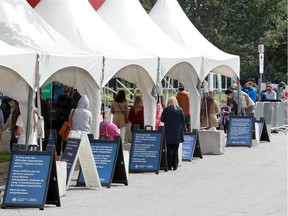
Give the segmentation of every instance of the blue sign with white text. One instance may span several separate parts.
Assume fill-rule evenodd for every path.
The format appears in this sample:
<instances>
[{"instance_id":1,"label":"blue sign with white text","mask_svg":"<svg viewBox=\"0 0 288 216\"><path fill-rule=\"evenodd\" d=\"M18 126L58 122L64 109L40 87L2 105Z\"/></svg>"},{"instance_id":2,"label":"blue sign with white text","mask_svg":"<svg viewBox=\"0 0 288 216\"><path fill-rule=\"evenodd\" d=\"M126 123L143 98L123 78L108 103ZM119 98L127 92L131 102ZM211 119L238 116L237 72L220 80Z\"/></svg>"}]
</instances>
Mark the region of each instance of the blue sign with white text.
<instances>
[{"instance_id":1,"label":"blue sign with white text","mask_svg":"<svg viewBox=\"0 0 288 216\"><path fill-rule=\"evenodd\" d=\"M192 159L195 148L196 134L184 134L184 142L182 144L182 160L190 160Z\"/></svg>"},{"instance_id":2,"label":"blue sign with white text","mask_svg":"<svg viewBox=\"0 0 288 216\"><path fill-rule=\"evenodd\" d=\"M50 129L49 134L48 144L46 145L55 146L55 130L54 129Z\"/></svg>"},{"instance_id":3,"label":"blue sign with white text","mask_svg":"<svg viewBox=\"0 0 288 216\"><path fill-rule=\"evenodd\" d=\"M97 169L100 180L102 186L108 185L109 186L111 184L115 167L119 145L119 144L115 143L103 142L100 141L96 142L95 140L91 140L90 144L93 156ZM78 180L78 184L83 184L85 183L84 179L83 174L84 173L80 172Z\"/></svg>"},{"instance_id":4,"label":"blue sign with white text","mask_svg":"<svg viewBox=\"0 0 288 216\"><path fill-rule=\"evenodd\" d=\"M51 155L37 154L29 154L13 153L12 155L7 187L4 201L5 205L27 205L40 206L45 203L47 184L49 184L49 171L51 164Z\"/></svg>"},{"instance_id":5,"label":"blue sign with white text","mask_svg":"<svg viewBox=\"0 0 288 216\"><path fill-rule=\"evenodd\" d=\"M262 132L263 132L264 122L260 121L257 121L258 125L259 134L259 138L261 138Z\"/></svg>"},{"instance_id":6,"label":"blue sign with white text","mask_svg":"<svg viewBox=\"0 0 288 216\"><path fill-rule=\"evenodd\" d=\"M68 138L64 152L62 157L62 161L66 161L67 163L67 184L69 179L68 177L72 174L70 174L72 166L73 165L75 160L78 153L79 148L81 140L82 139Z\"/></svg>"},{"instance_id":7,"label":"blue sign with white text","mask_svg":"<svg viewBox=\"0 0 288 216\"><path fill-rule=\"evenodd\" d=\"M236 146L247 146L251 147L252 143L252 139L253 127L254 122L253 117L245 116L230 116L228 131L227 138L227 145Z\"/></svg>"},{"instance_id":8,"label":"blue sign with white text","mask_svg":"<svg viewBox=\"0 0 288 216\"><path fill-rule=\"evenodd\" d=\"M149 172L157 171L159 170L160 162L160 156L162 141L162 132L156 131L138 131L133 133L133 137L131 149L129 168L129 171L151 171Z\"/></svg>"}]
</instances>

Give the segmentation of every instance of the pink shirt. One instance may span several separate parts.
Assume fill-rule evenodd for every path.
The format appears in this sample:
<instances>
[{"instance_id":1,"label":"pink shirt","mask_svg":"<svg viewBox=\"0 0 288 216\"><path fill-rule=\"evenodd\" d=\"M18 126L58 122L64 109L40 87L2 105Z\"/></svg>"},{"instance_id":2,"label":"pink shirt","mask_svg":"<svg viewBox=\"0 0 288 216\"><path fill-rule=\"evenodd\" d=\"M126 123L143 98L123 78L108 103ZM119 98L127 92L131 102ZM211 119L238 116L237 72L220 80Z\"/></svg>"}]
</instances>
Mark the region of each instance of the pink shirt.
<instances>
[{"instance_id":1,"label":"pink shirt","mask_svg":"<svg viewBox=\"0 0 288 216\"><path fill-rule=\"evenodd\" d=\"M108 136L110 140L114 140L114 136L117 135L121 136L120 135L119 130L117 126L115 126L117 125L111 122L101 122L100 125L100 138L102 134L103 135L108 135Z\"/></svg>"}]
</instances>

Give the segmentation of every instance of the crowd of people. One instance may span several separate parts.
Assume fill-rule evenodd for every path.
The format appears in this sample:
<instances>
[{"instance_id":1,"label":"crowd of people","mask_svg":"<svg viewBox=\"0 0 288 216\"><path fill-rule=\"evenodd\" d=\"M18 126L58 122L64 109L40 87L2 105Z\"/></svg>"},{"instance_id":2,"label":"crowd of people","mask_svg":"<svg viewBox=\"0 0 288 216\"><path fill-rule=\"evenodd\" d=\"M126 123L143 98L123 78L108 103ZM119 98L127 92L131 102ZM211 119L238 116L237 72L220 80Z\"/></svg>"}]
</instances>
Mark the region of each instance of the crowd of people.
<instances>
[{"instance_id":1,"label":"crowd of people","mask_svg":"<svg viewBox=\"0 0 288 216\"><path fill-rule=\"evenodd\" d=\"M226 100L221 100L220 106L218 105L213 91L206 91L202 94L200 110L200 127L205 129L218 128L222 125L225 133L227 133L230 113L236 115L240 112L243 115L253 115L255 111L255 105L257 101L283 100L284 96L285 82L280 82L277 87L273 89L272 84L267 81L265 90L258 94L258 88L253 78L250 78L242 88L238 88L236 80L232 80L231 86L225 92ZM57 160L61 160L61 156L65 149L66 142L59 133L62 126L65 121L72 121L72 130L79 130L89 133L92 123L92 114L89 110L90 102L86 95L81 96L78 92L65 85L62 92L55 99L53 106L54 109L53 124L51 114L51 104L47 101L41 98L41 112L44 118L44 125L45 137L42 141L44 151L46 148L51 128L55 129L56 139L55 143L56 155ZM190 102L189 93L182 85L180 85L176 96L170 97L165 105L162 96L158 96L156 107L156 130L161 124L165 129L165 137L167 149L168 169L177 170L179 160L178 155L179 144L184 141L184 132L191 132ZM103 114L103 120L100 124L99 139L113 140L116 135L120 136L123 144L125 141L125 131L128 123L131 123L131 132L132 136L134 128L144 129L144 106L142 96L135 94L132 106L130 108L126 98L126 94L124 90L120 90L116 95L110 107L104 107ZM0 149L2 145L2 141L1 137L2 131L9 130L11 135L10 140L10 149L11 151L14 143L25 144L26 133L17 100L11 100L9 103L11 110L10 115L5 124L2 111L0 109ZM36 115L32 115L32 126L29 144L36 145L39 141L36 130L39 123ZM37 100L35 104L37 108Z\"/></svg>"}]
</instances>

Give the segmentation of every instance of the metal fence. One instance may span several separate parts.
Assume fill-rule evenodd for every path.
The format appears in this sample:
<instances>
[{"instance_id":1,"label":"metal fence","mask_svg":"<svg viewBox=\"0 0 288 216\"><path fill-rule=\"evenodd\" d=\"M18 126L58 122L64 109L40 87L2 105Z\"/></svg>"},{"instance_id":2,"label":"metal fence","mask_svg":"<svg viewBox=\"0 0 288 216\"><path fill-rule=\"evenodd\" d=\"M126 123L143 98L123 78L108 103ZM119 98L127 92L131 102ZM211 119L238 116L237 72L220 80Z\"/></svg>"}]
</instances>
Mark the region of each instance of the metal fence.
<instances>
[{"instance_id":1,"label":"metal fence","mask_svg":"<svg viewBox=\"0 0 288 216\"><path fill-rule=\"evenodd\" d=\"M264 117L267 125L270 125L272 130L275 129L287 128L288 126L288 101L285 101L281 102L257 102L256 104L255 117L260 120L260 117Z\"/></svg>"}]
</instances>

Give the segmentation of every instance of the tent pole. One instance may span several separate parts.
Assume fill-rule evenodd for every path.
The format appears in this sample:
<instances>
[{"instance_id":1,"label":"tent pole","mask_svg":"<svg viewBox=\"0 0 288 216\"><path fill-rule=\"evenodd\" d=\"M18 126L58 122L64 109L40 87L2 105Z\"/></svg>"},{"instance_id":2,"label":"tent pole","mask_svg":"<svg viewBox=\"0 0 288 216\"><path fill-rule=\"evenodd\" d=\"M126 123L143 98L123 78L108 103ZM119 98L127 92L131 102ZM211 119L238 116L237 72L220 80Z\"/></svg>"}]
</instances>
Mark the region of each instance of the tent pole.
<instances>
[{"instance_id":1,"label":"tent pole","mask_svg":"<svg viewBox=\"0 0 288 216\"><path fill-rule=\"evenodd\" d=\"M37 95L36 93L37 99L36 97L37 101L37 110L38 116L41 116L42 112L41 107L41 95L39 81L40 83L39 67L39 63L37 60L36 69L36 79ZM37 130L39 131L37 132L41 131L40 132L40 137L37 137L38 142L39 140L39 146L41 152L43 149L42 140L43 134L42 134L43 132L41 128L41 124L38 120ZM37 134L38 136L39 134L38 132Z\"/></svg>"},{"instance_id":2,"label":"tent pole","mask_svg":"<svg viewBox=\"0 0 288 216\"><path fill-rule=\"evenodd\" d=\"M28 150L28 143L30 134L31 122L31 116L33 108L33 103L32 105L33 99L33 91L29 86L28 102L27 119L26 125L25 144L25 149Z\"/></svg>"},{"instance_id":3,"label":"tent pole","mask_svg":"<svg viewBox=\"0 0 288 216\"><path fill-rule=\"evenodd\" d=\"M237 103L238 103L237 115L240 116L242 112L242 90L240 84L240 80L237 76L237 85L238 95L238 99Z\"/></svg>"}]
</instances>

